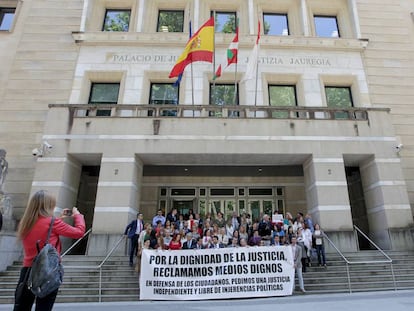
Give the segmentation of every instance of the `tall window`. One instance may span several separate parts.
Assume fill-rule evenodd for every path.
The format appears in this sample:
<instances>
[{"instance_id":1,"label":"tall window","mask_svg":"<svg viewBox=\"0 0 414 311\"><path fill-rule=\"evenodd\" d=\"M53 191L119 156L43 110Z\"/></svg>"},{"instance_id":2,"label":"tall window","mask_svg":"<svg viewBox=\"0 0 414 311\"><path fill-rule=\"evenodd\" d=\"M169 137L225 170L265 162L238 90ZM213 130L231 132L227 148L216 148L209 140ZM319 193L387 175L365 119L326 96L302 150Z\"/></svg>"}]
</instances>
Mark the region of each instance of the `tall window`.
<instances>
[{"instance_id":1,"label":"tall window","mask_svg":"<svg viewBox=\"0 0 414 311\"><path fill-rule=\"evenodd\" d=\"M8 31L11 29L13 22L13 21L15 14L15 8L0 8L0 31Z\"/></svg>"},{"instance_id":2,"label":"tall window","mask_svg":"<svg viewBox=\"0 0 414 311\"><path fill-rule=\"evenodd\" d=\"M149 104L152 105L178 105L179 101L179 87L173 84L169 83L151 83L150 95L150 99ZM161 114L163 116L177 116L177 110L163 110ZM149 110L148 115L151 116L153 115L153 112Z\"/></svg>"},{"instance_id":3,"label":"tall window","mask_svg":"<svg viewBox=\"0 0 414 311\"><path fill-rule=\"evenodd\" d=\"M268 88L269 98L269 102L270 106L279 107L293 107L297 106L296 93L296 87L293 85L269 85ZM289 111L272 111L272 118L289 118Z\"/></svg>"},{"instance_id":4,"label":"tall window","mask_svg":"<svg viewBox=\"0 0 414 311\"><path fill-rule=\"evenodd\" d=\"M215 32L218 33L235 33L236 29L237 16L236 12L211 12L212 15L215 14Z\"/></svg>"},{"instance_id":5,"label":"tall window","mask_svg":"<svg viewBox=\"0 0 414 311\"><path fill-rule=\"evenodd\" d=\"M127 32L129 28L129 24L130 20L131 10L123 9L107 9L105 15L105 17L102 31L123 32Z\"/></svg>"},{"instance_id":6,"label":"tall window","mask_svg":"<svg viewBox=\"0 0 414 311\"><path fill-rule=\"evenodd\" d=\"M239 105L239 100L238 87L236 92L235 84L219 84L210 84L210 97L209 101L210 105L222 106L231 105ZM237 111L229 111L229 116L238 117L240 113ZM210 113L210 116L218 116L216 117L222 116L221 112L214 112Z\"/></svg>"},{"instance_id":7,"label":"tall window","mask_svg":"<svg viewBox=\"0 0 414 311\"><path fill-rule=\"evenodd\" d=\"M340 37L340 35L336 16L319 16L315 15L314 17L315 29L317 38L318 37Z\"/></svg>"},{"instance_id":8,"label":"tall window","mask_svg":"<svg viewBox=\"0 0 414 311\"><path fill-rule=\"evenodd\" d=\"M160 10L158 16L157 32L183 32L184 18L184 11L180 10Z\"/></svg>"},{"instance_id":9,"label":"tall window","mask_svg":"<svg viewBox=\"0 0 414 311\"><path fill-rule=\"evenodd\" d=\"M267 35L273 35L284 36L289 35L288 21L288 17L287 14L264 13L263 13L264 34Z\"/></svg>"},{"instance_id":10,"label":"tall window","mask_svg":"<svg viewBox=\"0 0 414 311\"><path fill-rule=\"evenodd\" d=\"M120 83L92 83L89 101L89 104L117 104L118 100L119 90ZM106 109L98 110L97 109L96 116L110 116L112 110Z\"/></svg>"},{"instance_id":11,"label":"tall window","mask_svg":"<svg viewBox=\"0 0 414 311\"><path fill-rule=\"evenodd\" d=\"M327 102L327 106L334 108L345 109L353 107L352 95L350 87L326 86L325 91ZM337 112L334 114L336 119L348 119L348 113L344 112Z\"/></svg>"}]
</instances>

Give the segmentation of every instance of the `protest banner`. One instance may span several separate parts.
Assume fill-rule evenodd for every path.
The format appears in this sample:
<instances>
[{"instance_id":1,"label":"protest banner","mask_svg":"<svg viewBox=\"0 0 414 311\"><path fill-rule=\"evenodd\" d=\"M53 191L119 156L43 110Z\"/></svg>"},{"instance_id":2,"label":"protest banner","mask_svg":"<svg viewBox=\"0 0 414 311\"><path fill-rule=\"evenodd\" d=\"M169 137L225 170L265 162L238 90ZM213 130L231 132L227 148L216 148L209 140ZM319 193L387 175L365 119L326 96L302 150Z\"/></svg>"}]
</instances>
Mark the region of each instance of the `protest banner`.
<instances>
[{"instance_id":1,"label":"protest banner","mask_svg":"<svg viewBox=\"0 0 414 311\"><path fill-rule=\"evenodd\" d=\"M281 246L249 247L195 250L179 250L173 251L151 250L143 250L141 262L140 287L140 300L195 300L252 297L285 296L292 294L294 285L294 271L291 247Z\"/></svg>"}]
</instances>

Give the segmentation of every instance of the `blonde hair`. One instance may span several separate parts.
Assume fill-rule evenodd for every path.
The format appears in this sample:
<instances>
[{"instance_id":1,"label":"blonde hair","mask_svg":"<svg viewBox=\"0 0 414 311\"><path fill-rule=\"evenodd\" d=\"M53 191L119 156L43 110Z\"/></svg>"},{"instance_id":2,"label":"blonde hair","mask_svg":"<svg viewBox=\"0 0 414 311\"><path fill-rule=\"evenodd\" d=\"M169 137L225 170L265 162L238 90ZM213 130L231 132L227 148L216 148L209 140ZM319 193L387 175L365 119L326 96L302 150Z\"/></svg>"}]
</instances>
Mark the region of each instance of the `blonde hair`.
<instances>
[{"instance_id":1,"label":"blonde hair","mask_svg":"<svg viewBox=\"0 0 414 311\"><path fill-rule=\"evenodd\" d=\"M22 218L19 224L17 234L20 239L24 239L27 234L28 234L35 224L40 216L48 217L49 216L53 216L53 211L55 207L56 203L55 197L51 195L45 190L40 190L35 193L31 198L26 208Z\"/></svg>"}]
</instances>

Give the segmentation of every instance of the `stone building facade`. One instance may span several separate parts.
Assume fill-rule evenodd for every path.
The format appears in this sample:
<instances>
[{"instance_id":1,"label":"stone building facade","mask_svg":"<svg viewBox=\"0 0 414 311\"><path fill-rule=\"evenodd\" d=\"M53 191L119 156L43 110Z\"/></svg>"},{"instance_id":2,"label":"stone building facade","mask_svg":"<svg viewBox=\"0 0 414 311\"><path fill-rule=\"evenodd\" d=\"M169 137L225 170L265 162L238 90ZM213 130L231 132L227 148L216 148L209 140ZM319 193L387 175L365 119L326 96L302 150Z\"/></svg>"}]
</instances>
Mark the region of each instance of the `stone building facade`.
<instances>
[{"instance_id":1,"label":"stone building facade","mask_svg":"<svg viewBox=\"0 0 414 311\"><path fill-rule=\"evenodd\" d=\"M12 196L15 218L19 219L31 193L45 188L57 196L58 210L76 205L86 216L88 226L92 231L87 250L90 255L105 252L139 210L148 221L160 207L167 213L173 206L186 213L191 209L202 214L222 212L226 214L247 212L254 218L277 210L282 213L309 213L326 231L338 247L344 250L363 248L353 231L354 224L384 249L413 249L414 175L414 108L414 0L122 0L24 0L0 0L0 52L2 68L0 74L0 148L7 150L9 169L5 191ZM191 20L193 29L198 29L213 14L219 17L215 37L215 64L199 62L187 67L179 87L173 87L174 79L169 79L168 74L186 45ZM226 50L234 36L233 31L223 31L226 20L239 19L239 64L228 66L219 79L213 80L215 66L226 61ZM242 81L258 31L258 19L262 25L256 79ZM234 102L224 96L229 91Z\"/></svg>"}]
</instances>

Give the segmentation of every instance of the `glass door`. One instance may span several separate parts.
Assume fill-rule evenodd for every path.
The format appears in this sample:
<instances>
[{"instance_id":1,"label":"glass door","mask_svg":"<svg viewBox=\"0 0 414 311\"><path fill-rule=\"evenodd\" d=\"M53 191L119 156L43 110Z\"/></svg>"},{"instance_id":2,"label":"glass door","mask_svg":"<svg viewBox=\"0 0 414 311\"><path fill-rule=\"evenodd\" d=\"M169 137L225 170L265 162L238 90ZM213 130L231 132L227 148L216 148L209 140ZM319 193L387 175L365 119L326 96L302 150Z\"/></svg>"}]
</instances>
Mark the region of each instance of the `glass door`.
<instances>
[{"instance_id":1,"label":"glass door","mask_svg":"<svg viewBox=\"0 0 414 311\"><path fill-rule=\"evenodd\" d=\"M249 201L248 206L248 213L250 213L253 221L260 221L263 215L263 214L267 214L271 216L273 212L273 200L258 199L254 199Z\"/></svg>"},{"instance_id":2,"label":"glass door","mask_svg":"<svg viewBox=\"0 0 414 311\"><path fill-rule=\"evenodd\" d=\"M210 201L210 211L212 218L216 218L218 212L220 212L223 214L223 218L226 220L232 217L233 212L237 211L236 204L235 200L231 199L215 199Z\"/></svg>"},{"instance_id":3,"label":"glass door","mask_svg":"<svg viewBox=\"0 0 414 311\"><path fill-rule=\"evenodd\" d=\"M181 214L185 216L188 215L190 210L193 210L194 202L194 200L173 200L173 208L176 208L179 215L180 214Z\"/></svg>"},{"instance_id":4,"label":"glass door","mask_svg":"<svg viewBox=\"0 0 414 311\"><path fill-rule=\"evenodd\" d=\"M273 201L271 200L262 200L263 215L264 214L268 214L270 217L273 213Z\"/></svg>"}]
</instances>

